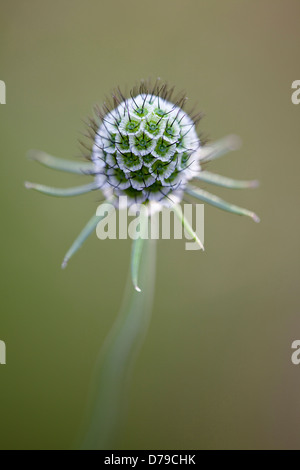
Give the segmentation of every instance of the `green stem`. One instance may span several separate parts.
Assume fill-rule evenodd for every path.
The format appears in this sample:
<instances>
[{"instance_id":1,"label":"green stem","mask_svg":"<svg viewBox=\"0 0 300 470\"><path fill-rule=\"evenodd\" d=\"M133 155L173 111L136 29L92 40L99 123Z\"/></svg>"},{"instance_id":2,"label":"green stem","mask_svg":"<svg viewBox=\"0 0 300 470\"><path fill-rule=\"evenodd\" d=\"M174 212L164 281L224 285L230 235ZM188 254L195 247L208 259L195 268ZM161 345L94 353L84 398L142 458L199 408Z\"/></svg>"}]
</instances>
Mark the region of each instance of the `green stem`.
<instances>
[{"instance_id":1,"label":"green stem","mask_svg":"<svg viewBox=\"0 0 300 470\"><path fill-rule=\"evenodd\" d=\"M155 240L145 240L143 250L143 257L139 272L140 284L142 288L141 292L134 291L130 277L121 310L100 352L94 372L91 385L87 414L84 427L84 438L79 447L83 450L111 449L116 448L116 441L124 415L124 404L126 406L128 385L132 370L146 334L150 318L155 282Z\"/></svg>"}]
</instances>

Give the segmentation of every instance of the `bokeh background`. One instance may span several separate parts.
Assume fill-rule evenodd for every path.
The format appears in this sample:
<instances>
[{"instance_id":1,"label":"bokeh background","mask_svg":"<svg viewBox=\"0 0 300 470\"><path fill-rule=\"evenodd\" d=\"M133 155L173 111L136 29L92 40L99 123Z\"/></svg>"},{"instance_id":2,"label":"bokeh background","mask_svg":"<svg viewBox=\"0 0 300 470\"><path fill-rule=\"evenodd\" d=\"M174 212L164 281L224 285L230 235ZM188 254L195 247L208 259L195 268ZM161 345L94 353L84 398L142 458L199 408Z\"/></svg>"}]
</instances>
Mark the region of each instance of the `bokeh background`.
<instances>
[{"instance_id":1,"label":"bokeh background","mask_svg":"<svg viewBox=\"0 0 300 470\"><path fill-rule=\"evenodd\" d=\"M299 263L299 237L300 107L291 103L291 83L299 78L300 4L297 0L226 1L180 0L124 1L109 0L0 1L0 79L7 83L7 104L0 107L1 277L0 339L7 344L7 366L0 366L0 449L66 449L72 447L78 433L95 358L118 312L128 271L130 241L99 241L94 234L63 272L59 266L71 242L95 210L98 201L95 193L64 201L24 190L24 179L57 186L84 184L83 177L52 172L25 159L28 149L37 148L67 159L79 156L78 138L84 129L82 118L90 114L93 104L100 103L114 86L129 87L142 78L159 76L187 92L191 104L195 103L207 115L199 127L213 140L234 132L243 138L243 149L211 164L210 171L242 179L260 178L261 188L244 192L216 189L216 193L230 201L256 211L262 219L261 225L207 206L205 210L205 253L184 251L184 241L159 241L156 292L150 329L136 365L130 389L128 414L118 445L118 449L281 449L300 448L300 368L291 364L291 342L300 338Z\"/></svg>"}]
</instances>

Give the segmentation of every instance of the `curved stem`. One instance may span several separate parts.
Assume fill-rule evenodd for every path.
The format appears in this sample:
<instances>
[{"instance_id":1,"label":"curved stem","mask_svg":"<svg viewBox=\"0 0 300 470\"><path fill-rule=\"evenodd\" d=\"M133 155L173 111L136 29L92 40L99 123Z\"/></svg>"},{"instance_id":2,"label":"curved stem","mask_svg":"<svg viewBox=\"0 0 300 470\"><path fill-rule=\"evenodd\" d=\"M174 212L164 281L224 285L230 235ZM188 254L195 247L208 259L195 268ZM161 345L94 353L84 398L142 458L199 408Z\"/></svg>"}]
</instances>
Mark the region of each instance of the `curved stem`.
<instances>
[{"instance_id":1,"label":"curved stem","mask_svg":"<svg viewBox=\"0 0 300 470\"><path fill-rule=\"evenodd\" d=\"M88 403L88 411L85 421L84 430L84 438L81 443L80 448L84 450L103 449L111 449L116 448L116 441L124 415L124 407L127 401L128 384L134 364L146 334L150 318L155 280L155 240L144 240L143 257L139 273L142 291L138 293L133 289L130 276L129 278L126 292L121 310L100 352L93 374Z\"/></svg>"}]
</instances>

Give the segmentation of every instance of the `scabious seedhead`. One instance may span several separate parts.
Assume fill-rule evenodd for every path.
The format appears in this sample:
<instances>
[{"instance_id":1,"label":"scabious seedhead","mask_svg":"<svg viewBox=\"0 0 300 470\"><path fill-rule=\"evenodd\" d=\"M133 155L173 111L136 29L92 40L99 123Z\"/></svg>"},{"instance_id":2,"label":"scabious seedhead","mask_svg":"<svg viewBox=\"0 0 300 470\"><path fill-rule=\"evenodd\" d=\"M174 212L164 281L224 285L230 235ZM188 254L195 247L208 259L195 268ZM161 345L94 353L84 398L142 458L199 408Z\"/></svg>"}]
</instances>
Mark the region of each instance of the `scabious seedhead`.
<instances>
[{"instance_id":1,"label":"scabious seedhead","mask_svg":"<svg viewBox=\"0 0 300 470\"><path fill-rule=\"evenodd\" d=\"M190 117L183 109L186 100L184 96L177 97L174 104L170 101L174 89L168 89L166 84L160 85L156 82L155 86L143 82L139 88L132 90L129 99L125 98L118 89L112 96L112 102L96 109L96 118L89 121L92 131L89 135L94 140L90 157L95 164L96 180L106 197L116 196L115 202L118 206L119 196L127 196L127 204L138 203L148 204L153 207L161 205L169 206L181 201L187 181L193 178L200 170L198 150L201 144L196 132L195 126L201 115Z\"/></svg>"},{"instance_id":2,"label":"scabious seedhead","mask_svg":"<svg viewBox=\"0 0 300 470\"><path fill-rule=\"evenodd\" d=\"M75 162L54 157L43 152L31 152L31 158L50 168L77 174L87 175L94 178L93 182L79 187L57 188L26 182L26 187L52 196L64 197L75 196L92 191L101 190L110 207L123 208L122 204L131 205L135 203L147 206L145 224L148 224L148 216L168 205L172 208L193 240L203 249L203 245L182 213L179 205L184 195L201 201L235 214L247 216L256 222L260 221L255 213L225 201L198 186L204 183L234 189L244 189L257 187L257 181L234 180L230 178L215 174L203 169L205 164L239 147L239 139L232 135L207 145L196 134L196 126L202 115L190 115L183 110L187 98L183 95L172 99L173 90L158 80L154 86L147 82L142 82L140 86L130 91L130 98L125 98L119 89L112 94L112 98L101 107L95 108L95 117L89 120L87 136L90 141L81 143L88 152L89 162ZM104 215L95 214L87 224L66 253L62 267L66 267L69 260L93 231ZM134 286L138 291L137 276L141 253L142 235L133 241L132 258L132 277Z\"/></svg>"}]
</instances>

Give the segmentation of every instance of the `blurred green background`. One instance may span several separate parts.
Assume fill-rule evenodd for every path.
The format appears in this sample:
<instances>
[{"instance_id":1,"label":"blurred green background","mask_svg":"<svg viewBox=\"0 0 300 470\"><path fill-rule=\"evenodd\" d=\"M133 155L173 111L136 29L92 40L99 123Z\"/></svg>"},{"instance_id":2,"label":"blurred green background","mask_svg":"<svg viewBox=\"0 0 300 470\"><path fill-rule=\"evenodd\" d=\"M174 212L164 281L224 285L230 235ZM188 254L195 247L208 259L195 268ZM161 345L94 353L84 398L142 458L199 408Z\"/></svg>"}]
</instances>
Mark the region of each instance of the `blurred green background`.
<instances>
[{"instance_id":1,"label":"blurred green background","mask_svg":"<svg viewBox=\"0 0 300 470\"><path fill-rule=\"evenodd\" d=\"M0 79L7 83L7 104L0 106L1 194L1 299L0 337L7 345L7 366L0 366L0 449L66 449L74 445L84 409L90 376L97 354L118 312L128 271L131 241L99 241L94 234L63 272L59 265L71 242L95 210L98 200L95 193L72 199L59 200L24 190L24 179L56 186L85 184L84 177L57 173L25 160L26 151L35 147L61 157L72 158L79 156L78 138L85 127L81 119L90 114L93 103L100 103L115 85L129 88L141 78L159 76L187 92L190 101L206 114L200 129L213 140L234 132L243 138L243 149L211 164L209 170L241 179L260 178L261 188L244 192L216 189L216 194L259 213L261 225L207 206L205 210L205 253L185 251L183 241L159 241L156 291L151 326L134 372L130 390L128 416L118 445L120 449L223 449L300 448L300 366L291 365L291 342L300 338L299 263L299 235L300 107L291 103L291 83L299 78L300 4L298 0L224 1L217 0L87 1L80 0L40 1L2 0L0 7Z\"/></svg>"}]
</instances>

